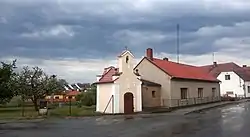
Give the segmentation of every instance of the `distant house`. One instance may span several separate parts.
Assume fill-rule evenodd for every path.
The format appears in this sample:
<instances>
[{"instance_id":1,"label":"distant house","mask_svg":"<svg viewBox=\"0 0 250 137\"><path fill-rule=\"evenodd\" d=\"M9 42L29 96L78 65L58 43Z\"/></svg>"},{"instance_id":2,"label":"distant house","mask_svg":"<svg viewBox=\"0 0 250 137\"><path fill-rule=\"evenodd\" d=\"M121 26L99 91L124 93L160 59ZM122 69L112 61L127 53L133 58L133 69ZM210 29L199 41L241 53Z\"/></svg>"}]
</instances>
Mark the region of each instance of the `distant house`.
<instances>
[{"instance_id":1,"label":"distant house","mask_svg":"<svg viewBox=\"0 0 250 137\"><path fill-rule=\"evenodd\" d=\"M112 66L105 68L102 75L97 75L97 98L96 111L104 113L129 113L142 111L144 108L161 107L175 107L187 105L218 101L220 98L220 87L219 83L220 81L199 67L177 63L170 61L166 58L162 59L153 58L153 50L149 48L146 53L146 56L134 67L134 55L130 51L126 50L118 56L118 68Z\"/></svg>"},{"instance_id":2,"label":"distant house","mask_svg":"<svg viewBox=\"0 0 250 137\"><path fill-rule=\"evenodd\" d=\"M75 100L77 95L81 93L80 92L75 90L69 90L65 92L63 92L60 94L50 95L45 97L46 100L50 102L69 102L70 100L73 101L77 101Z\"/></svg>"},{"instance_id":3,"label":"distant house","mask_svg":"<svg viewBox=\"0 0 250 137\"><path fill-rule=\"evenodd\" d=\"M218 78L221 82L220 89L221 87L221 96L242 97L250 97L250 67L248 67L245 65L244 65L241 67L236 64L232 62L228 63L217 64L217 62L214 62L213 65L202 66L202 68L208 72L209 73L213 75Z\"/></svg>"}]
</instances>

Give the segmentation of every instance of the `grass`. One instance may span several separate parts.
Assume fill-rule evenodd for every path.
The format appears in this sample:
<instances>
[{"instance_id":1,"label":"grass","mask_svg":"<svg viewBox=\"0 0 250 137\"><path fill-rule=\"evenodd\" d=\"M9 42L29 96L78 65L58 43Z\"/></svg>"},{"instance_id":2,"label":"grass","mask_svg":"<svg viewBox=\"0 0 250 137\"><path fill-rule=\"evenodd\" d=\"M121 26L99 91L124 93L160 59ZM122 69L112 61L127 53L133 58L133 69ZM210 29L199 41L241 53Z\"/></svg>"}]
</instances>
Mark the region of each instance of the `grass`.
<instances>
[{"instance_id":1,"label":"grass","mask_svg":"<svg viewBox=\"0 0 250 137\"><path fill-rule=\"evenodd\" d=\"M25 107L24 113L24 117L22 117L22 107L0 107L0 120L3 119L23 119L38 118L38 111L37 113L34 109L34 107ZM82 107L72 106L71 109L71 116L88 116L99 115L95 112L95 108L94 106L90 107L85 107L87 106ZM58 107L53 109L49 109L48 112L48 117L63 117L70 116L70 111L69 106L63 106L60 108Z\"/></svg>"},{"instance_id":2,"label":"grass","mask_svg":"<svg viewBox=\"0 0 250 137\"><path fill-rule=\"evenodd\" d=\"M0 109L0 119L17 119L22 117L22 108L20 107L3 107L1 108ZM28 118L37 117L38 115L38 114L34 109L33 107L25 107L24 110L24 117L22 118Z\"/></svg>"}]
</instances>

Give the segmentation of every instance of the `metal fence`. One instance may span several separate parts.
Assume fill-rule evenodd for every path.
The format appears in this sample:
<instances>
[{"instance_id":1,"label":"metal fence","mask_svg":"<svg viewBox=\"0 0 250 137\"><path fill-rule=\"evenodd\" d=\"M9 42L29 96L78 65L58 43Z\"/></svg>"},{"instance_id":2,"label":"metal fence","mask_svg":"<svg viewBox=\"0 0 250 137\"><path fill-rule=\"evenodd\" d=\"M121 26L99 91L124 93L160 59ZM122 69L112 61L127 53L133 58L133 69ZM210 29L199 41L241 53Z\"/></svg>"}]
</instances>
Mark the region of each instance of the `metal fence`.
<instances>
[{"instance_id":1,"label":"metal fence","mask_svg":"<svg viewBox=\"0 0 250 137\"><path fill-rule=\"evenodd\" d=\"M179 107L188 106L202 104L216 102L220 101L222 99L219 97L204 97L200 98L196 97L198 98L194 98L180 99L163 99L163 106L166 107Z\"/></svg>"}]
</instances>

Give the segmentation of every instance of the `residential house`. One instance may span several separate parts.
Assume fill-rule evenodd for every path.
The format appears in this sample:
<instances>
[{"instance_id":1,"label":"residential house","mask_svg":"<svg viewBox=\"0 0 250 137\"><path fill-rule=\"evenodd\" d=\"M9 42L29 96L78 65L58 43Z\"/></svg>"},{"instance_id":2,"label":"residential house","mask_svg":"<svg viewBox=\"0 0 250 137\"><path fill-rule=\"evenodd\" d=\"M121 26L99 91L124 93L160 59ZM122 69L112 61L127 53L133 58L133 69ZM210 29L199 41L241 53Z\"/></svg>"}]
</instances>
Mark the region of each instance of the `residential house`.
<instances>
[{"instance_id":1,"label":"residential house","mask_svg":"<svg viewBox=\"0 0 250 137\"><path fill-rule=\"evenodd\" d=\"M50 102L63 102L76 101L76 97L79 93L80 95L80 92L75 90L70 90L63 92L60 94L50 95L45 97L46 100Z\"/></svg>"},{"instance_id":2,"label":"residential house","mask_svg":"<svg viewBox=\"0 0 250 137\"><path fill-rule=\"evenodd\" d=\"M143 108L162 107L175 107L217 101L220 99L220 95L219 80L209 74L199 67L178 63L170 61L166 58L162 59L153 58L153 51L150 47L146 52L146 56L134 67L134 55L130 51L126 50L118 57L118 68L112 66L104 69L103 75L97 75L97 98L96 111L104 113L125 113L140 112Z\"/></svg>"},{"instance_id":3,"label":"residential house","mask_svg":"<svg viewBox=\"0 0 250 137\"><path fill-rule=\"evenodd\" d=\"M202 68L209 73L213 75L218 78L221 82L220 86L221 96L241 97L250 97L250 68L245 65L244 65L241 67L234 63L233 62L227 63L217 64L219 63L215 62L211 65L204 66L200 67Z\"/></svg>"},{"instance_id":4,"label":"residential house","mask_svg":"<svg viewBox=\"0 0 250 137\"><path fill-rule=\"evenodd\" d=\"M209 74L202 69L198 67L190 65L178 63L173 61L171 61L167 58L160 59L153 57L153 50L150 48L146 50L146 56L136 65L135 70L140 74L142 79L157 83L162 86L156 90L151 89L147 87L142 87L142 94L146 94L151 95L151 99L143 100L145 107L153 106L155 105L146 105L151 103L154 98L154 94L159 94L158 101L161 106L168 107L174 107L186 105L203 103L208 102L216 101L220 100L220 87L219 83L220 81L213 76Z\"/></svg>"}]
</instances>

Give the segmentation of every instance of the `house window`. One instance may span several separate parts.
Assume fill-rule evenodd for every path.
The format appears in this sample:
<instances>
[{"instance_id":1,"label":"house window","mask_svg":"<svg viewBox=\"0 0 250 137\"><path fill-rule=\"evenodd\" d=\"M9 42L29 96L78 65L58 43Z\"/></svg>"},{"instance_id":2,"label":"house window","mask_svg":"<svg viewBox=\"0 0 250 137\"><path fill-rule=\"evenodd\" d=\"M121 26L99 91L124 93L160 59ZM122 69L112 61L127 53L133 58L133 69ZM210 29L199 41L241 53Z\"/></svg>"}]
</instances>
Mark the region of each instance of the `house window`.
<instances>
[{"instance_id":1,"label":"house window","mask_svg":"<svg viewBox=\"0 0 250 137\"><path fill-rule=\"evenodd\" d=\"M226 94L231 95L235 94L232 92L234 91L227 91Z\"/></svg>"},{"instance_id":2,"label":"house window","mask_svg":"<svg viewBox=\"0 0 250 137\"><path fill-rule=\"evenodd\" d=\"M202 98L203 96L203 88L198 88L198 98Z\"/></svg>"},{"instance_id":3,"label":"house window","mask_svg":"<svg viewBox=\"0 0 250 137\"><path fill-rule=\"evenodd\" d=\"M156 91L152 91L152 98L155 98L156 96Z\"/></svg>"},{"instance_id":4,"label":"house window","mask_svg":"<svg viewBox=\"0 0 250 137\"><path fill-rule=\"evenodd\" d=\"M181 88L181 99L187 99L187 95L188 89L186 88Z\"/></svg>"},{"instance_id":5,"label":"house window","mask_svg":"<svg viewBox=\"0 0 250 137\"><path fill-rule=\"evenodd\" d=\"M225 80L230 80L230 75L225 75Z\"/></svg>"},{"instance_id":6,"label":"house window","mask_svg":"<svg viewBox=\"0 0 250 137\"><path fill-rule=\"evenodd\" d=\"M56 96L55 99L59 99L59 96Z\"/></svg>"},{"instance_id":7,"label":"house window","mask_svg":"<svg viewBox=\"0 0 250 137\"><path fill-rule=\"evenodd\" d=\"M216 89L217 88L212 88L212 97L215 97Z\"/></svg>"},{"instance_id":8,"label":"house window","mask_svg":"<svg viewBox=\"0 0 250 137\"><path fill-rule=\"evenodd\" d=\"M250 86L248 86L248 93L250 93Z\"/></svg>"}]
</instances>

